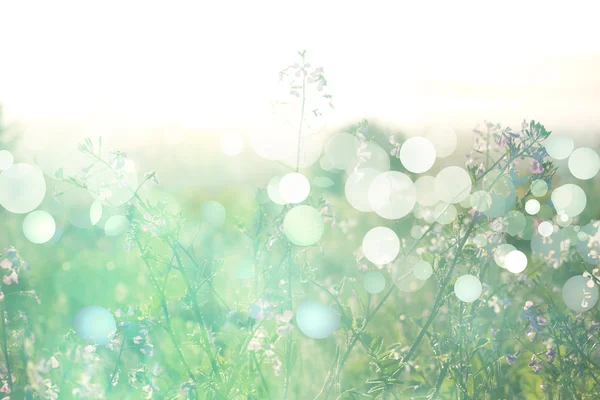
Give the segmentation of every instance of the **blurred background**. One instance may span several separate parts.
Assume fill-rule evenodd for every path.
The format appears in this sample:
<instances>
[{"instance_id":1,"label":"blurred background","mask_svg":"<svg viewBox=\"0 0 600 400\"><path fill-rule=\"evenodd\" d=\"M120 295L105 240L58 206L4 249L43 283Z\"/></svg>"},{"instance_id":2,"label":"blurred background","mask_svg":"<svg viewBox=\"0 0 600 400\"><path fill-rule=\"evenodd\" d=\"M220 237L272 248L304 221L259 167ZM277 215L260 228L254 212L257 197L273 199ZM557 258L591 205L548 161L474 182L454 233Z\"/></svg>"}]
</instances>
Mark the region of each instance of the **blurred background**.
<instances>
[{"instance_id":1,"label":"blurred background","mask_svg":"<svg viewBox=\"0 0 600 400\"><path fill-rule=\"evenodd\" d=\"M571 2L568 8L550 3L509 1L497 6L475 2L370 2L368 7L359 3L306 1L298 2L126 2L108 1L93 7L76 1L40 2L1 2L0 35L3 39L0 67L0 96L6 125L18 125L23 137L19 144L22 158L42 153L61 162L84 136L102 136L109 145L129 152L135 160L167 161L168 182L176 183L178 170L193 161L196 167L210 168L220 165L219 137L231 131L245 136L268 118L269 104L278 94L278 71L297 60L297 50L308 49L307 62L324 67L335 109L328 117L327 129L333 132L364 117L399 130L408 136L421 134L432 124L447 124L459 134L459 153L461 157L471 145L471 129L486 120L517 127L523 119L542 121L553 133L575 136L577 145L598 145L600 112L600 27L597 23L594 2ZM210 185L229 180L251 179L227 170L200 183ZM262 163L251 153L242 165ZM244 152L253 153L247 143Z\"/></svg>"},{"instance_id":2,"label":"blurred background","mask_svg":"<svg viewBox=\"0 0 600 400\"><path fill-rule=\"evenodd\" d=\"M458 146L452 157L437 160L429 175L448 165L462 165L473 143L473 128L488 121L519 128L523 119L540 121L555 134L573 136L576 146L600 147L600 27L594 2L572 1L568 7L539 1L490 3L460 1L432 2L251 1L188 2L106 1L93 5L77 1L0 1L0 148L9 148L18 162L36 162L45 171L48 188L43 208L53 212L60 228L52 242L41 246L29 244L21 232L22 216L0 211L0 221L5 224L1 245L14 244L32 266L32 273L21 280L37 290L44 311L31 318L42 347L51 349L60 344L75 314L85 305L96 304L113 310L139 304L152 307L151 285L138 255L126 251L124 240L107 238L100 230L75 224L70 213L89 212L90 196L74 197L64 210L54 210L52 194L60 182L50 179L58 168L75 175L83 164L77 145L86 137L103 138L103 149L121 149L135 162L140 182L147 171L156 170L159 181L156 197L168 198L171 206L185 214L190 237L200 225L199 207L207 200L218 200L227 208L228 227L217 235L200 231L197 253L223 259L225 273L215 284L227 301L244 311L249 308L251 284L234 280L235 269L248 248L236 226L251 226L257 211L256 189L290 168L259 155L260 150L294 150L297 142L269 126L271 101L281 96L278 72L298 60L298 50L307 49L307 62L324 68L335 108L327 114L323 137L339 131L356 132L359 120L368 119L371 132L382 148L389 149L388 139L424 134L432 125L450 126L458 135ZM353 253L367 230L381 219L354 211L345 201L341 175L329 174L337 183L325 193L341 216L338 227L327 229L328 246L318 278L332 284L343 276L360 277ZM416 295L396 293L384 310L387 316L373 322L391 342L402 330L407 338L417 332L415 326L401 323L405 318L424 315L435 298L434 282ZM335 350L320 343L320 351L305 352L305 378L294 385L316 393ZM184 337L191 328L188 312L177 303L172 309L178 335ZM350 359L350 381L360 382L369 368L362 358ZM242 151L231 158L223 150L223 137L242 137ZM217 301L205 293L210 322L220 331ZM167 349L157 357L170 368L180 368L160 335L156 345ZM174 301L186 292L180 281L168 282ZM510 383L517 387L538 382L515 374ZM591 205L597 203L594 178L586 183ZM316 162L312 170L302 170L310 177L324 173ZM396 158L390 157L393 170L404 170ZM522 299L515 299L515 317L521 312ZM190 356L200 360L200 350L189 349ZM263 141L251 141L261 131ZM564 271L555 280L562 285ZM356 298L347 301L356 310ZM557 163L565 171L566 160ZM81 210L71 204L83 203Z\"/></svg>"}]
</instances>

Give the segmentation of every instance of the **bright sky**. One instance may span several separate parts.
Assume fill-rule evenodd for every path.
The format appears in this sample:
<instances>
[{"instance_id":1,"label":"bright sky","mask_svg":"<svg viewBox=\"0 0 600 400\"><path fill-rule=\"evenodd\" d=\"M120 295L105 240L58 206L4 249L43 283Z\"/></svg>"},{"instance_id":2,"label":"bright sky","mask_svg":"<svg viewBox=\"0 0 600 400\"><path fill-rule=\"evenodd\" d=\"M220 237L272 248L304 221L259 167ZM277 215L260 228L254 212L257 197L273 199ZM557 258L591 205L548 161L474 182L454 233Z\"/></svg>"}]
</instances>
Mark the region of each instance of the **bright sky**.
<instances>
[{"instance_id":1,"label":"bright sky","mask_svg":"<svg viewBox=\"0 0 600 400\"><path fill-rule=\"evenodd\" d=\"M336 120L345 121L367 116L416 127L440 121L469 128L486 119L515 125L524 118L534 118L557 128L585 134L600 124L600 26L595 2L555 2L513 1L492 2L362 1L160 1L50 1L0 0L0 101L5 105L7 118L23 122L44 121L88 127L102 126L136 127L172 124L209 130L244 128L261 119L281 68L294 61L296 50L307 48L311 63L324 66L337 109Z\"/></svg>"}]
</instances>

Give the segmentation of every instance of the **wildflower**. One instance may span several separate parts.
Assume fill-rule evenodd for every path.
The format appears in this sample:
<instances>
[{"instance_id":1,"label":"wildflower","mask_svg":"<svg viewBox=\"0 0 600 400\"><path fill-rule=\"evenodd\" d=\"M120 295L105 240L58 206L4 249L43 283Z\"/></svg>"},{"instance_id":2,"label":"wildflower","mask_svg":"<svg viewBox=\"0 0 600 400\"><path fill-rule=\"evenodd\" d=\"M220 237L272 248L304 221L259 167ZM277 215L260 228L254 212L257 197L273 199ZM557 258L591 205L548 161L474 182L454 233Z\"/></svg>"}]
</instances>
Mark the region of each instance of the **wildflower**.
<instances>
[{"instance_id":1,"label":"wildflower","mask_svg":"<svg viewBox=\"0 0 600 400\"><path fill-rule=\"evenodd\" d=\"M534 174L538 174L543 173L545 169L544 168L541 163L537 160L532 158L531 160L530 158L530 172Z\"/></svg>"},{"instance_id":2,"label":"wildflower","mask_svg":"<svg viewBox=\"0 0 600 400\"><path fill-rule=\"evenodd\" d=\"M524 307L524 310L521 316L522 319L527 319L529 322L529 327L526 333L530 340L534 340L535 337L541 328L541 326L546 324L547 322L546 318L538 314L531 301L527 301Z\"/></svg>"},{"instance_id":3,"label":"wildflower","mask_svg":"<svg viewBox=\"0 0 600 400\"><path fill-rule=\"evenodd\" d=\"M501 312L500 302L498 297L494 295L488 301L488 306L493 308L495 313L497 314Z\"/></svg>"},{"instance_id":4,"label":"wildflower","mask_svg":"<svg viewBox=\"0 0 600 400\"><path fill-rule=\"evenodd\" d=\"M140 350L141 353L151 357L153 354L153 345L149 343L146 343Z\"/></svg>"},{"instance_id":5,"label":"wildflower","mask_svg":"<svg viewBox=\"0 0 600 400\"><path fill-rule=\"evenodd\" d=\"M119 371L117 371L114 375L111 380L111 384L112 386L116 386L118 384L119 378Z\"/></svg>"},{"instance_id":6,"label":"wildflower","mask_svg":"<svg viewBox=\"0 0 600 400\"><path fill-rule=\"evenodd\" d=\"M146 397L143 398L147 399L151 399L153 394L153 389L150 385L146 385L142 387L142 390L145 394L146 392Z\"/></svg>"},{"instance_id":7,"label":"wildflower","mask_svg":"<svg viewBox=\"0 0 600 400\"><path fill-rule=\"evenodd\" d=\"M194 382L192 381L187 381L181 385L181 389L182 393L195 393L196 389L196 386Z\"/></svg>"},{"instance_id":8,"label":"wildflower","mask_svg":"<svg viewBox=\"0 0 600 400\"><path fill-rule=\"evenodd\" d=\"M547 350L546 355L546 356L548 363L552 364L555 358L555 351L553 347L551 347Z\"/></svg>"},{"instance_id":9,"label":"wildflower","mask_svg":"<svg viewBox=\"0 0 600 400\"><path fill-rule=\"evenodd\" d=\"M11 258L14 260L19 258L17 250L12 246L6 249L5 250L6 255Z\"/></svg>"},{"instance_id":10,"label":"wildflower","mask_svg":"<svg viewBox=\"0 0 600 400\"><path fill-rule=\"evenodd\" d=\"M269 302L263 299L259 299L256 304L250 304L250 317L255 319L259 321L270 318L274 308Z\"/></svg>"},{"instance_id":11,"label":"wildflower","mask_svg":"<svg viewBox=\"0 0 600 400\"><path fill-rule=\"evenodd\" d=\"M275 359L275 360L273 363L274 372L276 376L280 376L281 372L282 364L280 360L279 359Z\"/></svg>"},{"instance_id":12,"label":"wildflower","mask_svg":"<svg viewBox=\"0 0 600 400\"><path fill-rule=\"evenodd\" d=\"M527 365L532 368L535 373L539 372L542 368L542 364L537 358L535 354L533 354L530 363Z\"/></svg>"},{"instance_id":13,"label":"wildflower","mask_svg":"<svg viewBox=\"0 0 600 400\"><path fill-rule=\"evenodd\" d=\"M283 314L275 317L276 321L278 325L276 331L279 336L284 336L293 330L293 325L289 321L293 318L293 314L291 310L286 310Z\"/></svg>"},{"instance_id":14,"label":"wildflower","mask_svg":"<svg viewBox=\"0 0 600 400\"><path fill-rule=\"evenodd\" d=\"M517 362L518 355L519 351L515 352L517 353L511 354L507 354L506 357L507 363L510 365L512 365Z\"/></svg>"},{"instance_id":15,"label":"wildflower","mask_svg":"<svg viewBox=\"0 0 600 400\"><path fill-rule=\"evenodd\" d=\"M18 276L15 270L13 270L11 274L4 276L4 278L2 280L5 285L10 285L13 283L18 284Z\"/></svg>"},{"instance_id":16,"label":"wildflower","mask_svg":"<svg viewBox=\"0 0 600 400\"><path fill-rule=\"evenodd\" d=\"M262 343L264 339L268 337L268 335L264 327L260 326L256 331L253 336L248 345L248 350L251 351L257 351L263 348Z\"/></svg>"},{"instance_id":17,"label":"wildflower","mask_svg":"<svg viewBox=\"0 0 600 400\"><path fill-rule=\"evenodd\" d=\"M155 184L158 185L159 183L158 178L157 180L156 172L154 171L152 171L145 174L145 179L147 180L152 179Z\"/></svg>"}]
</instances>

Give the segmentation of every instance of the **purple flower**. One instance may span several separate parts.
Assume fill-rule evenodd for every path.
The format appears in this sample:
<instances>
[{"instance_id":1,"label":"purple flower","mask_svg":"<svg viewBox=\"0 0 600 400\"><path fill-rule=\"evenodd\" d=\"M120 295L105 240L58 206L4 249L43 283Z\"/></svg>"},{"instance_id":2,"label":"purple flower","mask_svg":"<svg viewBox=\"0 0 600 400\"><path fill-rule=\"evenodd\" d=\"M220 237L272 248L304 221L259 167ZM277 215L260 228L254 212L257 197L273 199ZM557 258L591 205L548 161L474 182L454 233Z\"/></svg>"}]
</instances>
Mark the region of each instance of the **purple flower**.
<instances>
[{"instance_id":1,"label":"purple flower","mask_svg":"<svg viewBox=\"0 0 600 400\"><path fill-rule=\"evenodd\" d=\"M512 354L508 354L506 355L506 359L508 364L511 365L515 364L517 362L518 356L519 351L515 352L517 353Z\"/></svg>"},{"instance_id":2,"label":"purple flower","mask_svg":"<svg viewBox=\"0 0 600 400\"><path fill-rule=\"evenodd\" d=\"M530 161L530 172L534 174L544 173L544 168L541 163L537 160L532 158Z\"/></svg>"},{"instance_id":3,"label":"purple flower","mask_svg":"<svg viewBox=\"0 0 600 400\"><path fill-rule=\"evenodd\" d=\"M535 354L533 354L530 363L527 365L532 368L535 373L539 372L542 368L542 364L541 363L537 358Z\"/></svg>"},{"instance_id":4,"label":"purple flower","mask_svg":"<svg viewBox=\"0 0 600 400\"><path fill-rule=\"evenodd\" d=\"M548 363L552 364L555 358L555 352L554 348L549 348L546 353L546 356Z\"/></svg>"},{"instance_id":5,"label":"purple flower","mask_svg":"<svg viewBox=\"0 0 600 400\"><path fill-rule=\"evenodd\" d=\"M531 301L527 301L524 307L524 311L520 318L529 320L529 327L526 334L533 341L535 337L540 330L542 325L545 325L547 322L546 318L538 314Z\"/></svg>"}]
</instances>

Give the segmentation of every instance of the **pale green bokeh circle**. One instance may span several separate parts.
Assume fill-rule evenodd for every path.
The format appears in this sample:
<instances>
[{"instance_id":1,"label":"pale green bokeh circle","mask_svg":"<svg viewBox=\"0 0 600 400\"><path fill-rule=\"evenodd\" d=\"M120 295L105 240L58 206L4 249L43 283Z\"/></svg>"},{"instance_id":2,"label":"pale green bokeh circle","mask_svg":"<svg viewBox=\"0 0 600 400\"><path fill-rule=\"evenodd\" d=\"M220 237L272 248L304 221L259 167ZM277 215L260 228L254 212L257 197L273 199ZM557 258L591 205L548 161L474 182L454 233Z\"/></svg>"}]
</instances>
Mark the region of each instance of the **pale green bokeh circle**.
<instances>
[{"instance_id":1,"label":"pale green bokeh circle","mask_svg":"<svg viewBox=\"0 0 600 400\"><path fill-rule=\"evenodd\" d=\"M533 215L537 214L540 210L541 205L540 204L538 200L534 199L531 199L526 202L525 206L525 210L528 214Z\"/></svg>"},{"instance_id":2,"label":"pale green bokeh circle","mask_svg":"<svg viewBox=\"0 0 600 400\"><path fill-rule=\"evenodd\" d=\"M527 266L527 259L526 255L522 252L518 250L513 250L507 254L504 258L504 268L513 273L518 274L524 271Z\"/></svg>"},{"instance_id":3,"label":"pale green bokeh circle","mask_svg":"<svg viewBox=\"0 0 600 400\"><path fill-rule=\"evenodd\" d=\"M457 213L456 207L454 205L450 204L438 203L440 204L436 205L433 211L435 219L438 223L445 225L452 223L456 219Z\"/></svg>"},{"instance_id":4,"label":"pale green bokeh circle","mask_svg":"<svg viewBox=\"0 0 600 400\"><path fill-rule=\"evenodd\" d=\"M570 136L552 135L544 141L544 146L549 156L556 160L560 160L565 159L572 153L574 148L574 144L573 140Z\"/></svg>"},{"instance_id":5,"label":"pale green bokeh circle","mask_svg":"<svg viewBox=\"0 0 600 400\"><path fill-rule=\"evenodd\" d=\"M413 226L410 233L412 238L415 239L420 239L423 235L424 231L423 227L419 226Z\"/></svg>"},{"instance_id":6,"label":"pale green bokeh circle","mask_svg":"<svg viewBox=\"0 0 600 400\"><path fill-rule=\"evenodd\" d=\"M526 228L527 222L526 218L521 212L517 211L510 211L506 217L506 225L505 230L509 235L514 236L522 232Z\"/></svg>"},{"instance_id":7,"label":"pale green bokeh circle","mask_svg":"<svg viewBox=\"0 0 600 400\"><path fill-rule=\"evenodd\" d=\"M389 267L390 274L393 282L399 290L409 293L417 291L426 284L426 280L422 280L417 278L414 273L413 268L421 259L417 256L404 256L406 257L399 258L392 264Z\"/></svg>"},{"instance_id":8,"label":"pale green bokeh circle","mask_svg":"<svg viewBox=\"0 0 600 400\"><path fill-rule=\"evenodd\" d=\"M583 312L592 308L598 302L598 288L595 284L590 284L589 278L579 275L572 277L568 280L565 283L562 290L562 298L568 308L576 312Z\"/></svg>"},{"instance_id":9,"label":"pale green bokeh circle","mask_svg":"<svg viewBox=\"0 0 600 400\"><path fill-rule=\"evenodd\" d=\"M331 308L309 300L305 300L297 307L295 318L296 323L301 332L313 339L323 339L332 335L339 327L341 320L341 316Z\"/></svg>"},{"instance_id":10,"label":"pale green bokeh circle","mask_svg":"<svg viewBox=\"0 0 600 400\"><path fill-rule=\"evenodd\" d=\"M403 166L409 171L415 173L422 173L427 171L434 165L436 157L436 151L431 141L423 137L411 137L402 144L400 151L400 160Z\"/></svg>"},{"instance_id":11,"label":"pale green bokeh circle","mask_svg":"<svg viewBox=\"0 0 600 400\"><path fill-rule=\"evenodd\" d=\"M320 159L319 163L320 167L325 171L329 171L333 169L334 167L333 160L332 160L326 156L324 156Z\"/></svg>"},{"instance_id":12,"label":"pale green bokeh circle","mask_svg":"<svg viewBox=\"0 0 600 400\"><path fill-rule=\"evenodd\" d=\"M433 272L433 270L431 264L424 260L419 261L413 265L412 270L413 274L417 279L422 280L426 280L430 278Z\"/></svg>"},{"instance_id":13,"label":"pale green bokeh circle","mask_svg":"<svg viewBox=\"0 0 600 400\"><path fill-rule=\"evenodd\" d=\"M474 244L479 248L481 248L487 245L488 241L485 235L481 234L477 234L473 239Z\"/></svg>"},{"instance_id":14,"label":"pale green bokeh circle","mask_svg":"<svg viewBox=\"0 0 600 400\"><path fill-rule=\"evenodd\" d=\"M50 214L45 211L38 210L30 213L26 216L23 222L23 232L26 238L33 243L39 244L48 242L54 235L56 231L56 224L54 219Z\"/></svg>"},{"instance_id":15,"label":"pale green bokeh circle","mask_svg":"<svg viewBox=\"0 0 600 400\"><path fill-rule=\"evenodd\" d=\"M558 214L565 214L571 217L575 217L583 212L587 203L587 198L585 192L579 186L572 184L565 184L553 190L551 197L552 203Z\"/></svg>"},{"instance_id":16,"label":"pale green bokeh circle","mask_svg":"<svg viewBox=\"0 0 600 400\"><path fill-rule=\"evenodd\" d=\"M526 226L524 230L522 232L518 234L518 237L524 240L531 240L531 239L535 233L534 222L534 218L530 216L526 216Z\"/></svg>"},{"instance_id":17,"label":"pale green bokeh circle","mask_svg":"<svg viewBox=\"0 0 600 400\"><path fill-rule=\"evenodd\" d=\"M548 221L543 221L545 222L541 222L538 226L538 232L541 236L546 237L547 237L551 236L554 230L552 223Z\"/></svg>"},{"instance_id":18,"label":"pale green bokeh circle","mask_svg":"<svg viewBox=\"0 0 600 400\"><path fill-rule=\"evenodd\" d=\"M438 203L439 199L436 194L435 189L435 177L431 176L423 176L418 179L414 183L416 190L416 201L419 205L424 206L432 206Z\"/></svg>"},{"instance_id":19,"label":"pale green bokeh circle","mask_svg":"<svg viewBox=\"0 0 600 400\"><path fill-rule=\"evenodd\" d=\"M400 249L400 242L398 237L394 231L386 227L374 227L363 237L362 247L363 253L367 259L376 265L382 265L390 263L398 256Z\"/></svg>"},{"instance_id":20,"label":"pale green bokeh circle","mask_svg":"<svg viewBox=\"0 0 600 400\"><path fill-rule=\"evenodd\" d=\"M492 204L492 199L491 195L487 192L482 190L480 190L473 193L470 197L470 204L472 208L479 212L483 212L489 210Z\"/></svg>"},{"instance_id":21,"label":"pale green bokeh circle","mask_svg":"<svg viewBox=\"0 0 600 400\"><path fill-rule=\"evenodd\" d=\"M399 219L411 212L416 202L417 195L415 186L411 179L406 175L397 171L387 171L376 176L369 187L368 200L373 210L380 216L387 219Z\"/></svg>"},{"instance_id":22,"label":"pale green bokeh circle","mask_svg":"<svg viewBox=\"0 0 600 400\"><path fill-rule=\"evenodd\" d=\"M18 163L11 166L0 174L0 204L10 212L18 214L28 213L36 209L42 202L46 193L46 183L42 171L38 167L22 163Z\"/></svg>"},{"instance_id":23,"label":"pale green bokeh circle","mask_svg":"<svg viewBox=\"0 0 600 400\"><path fill-rule=\"evenodd\" d=\"M269 182L267 186L267 194L271 201L277 204L282 205L286 205L287 203L281 195L280 190L280 186L281 176L274 176Z\"/></svg>"},{"instance_id":24,"label":"pale green bokeh circle","mask_svg":"<svg viewBox=\"0 0 600 400\"><path fill-rule=\"evenodd\" d=\"M536 197L541 197L545 195L548 191L548 185L545 180L537 179L531 183L530 188L531 193Z\"/></svg>"},{"instance_id":25,"label":"pale green bokeh circle","mask_svg":"<svg viewBox=\"0 0 600 400\"><path fill-rule=\"evenodd\" d=\"M101 307L95 306L88 306L81 310L76 316L74 321L76 330L79 336L90 343L105 346L114 338L117 329L114 317L109 311Z\"/></svg>"},{"instance_id":26,"label":"pale green bokeh circle","mask_svg":"<svg viewBox=\"0 0 600 400\"><path fill-rule=\"evenodd\" d=\"M366 291L371 294L377 294L381 292L385 287L386 280L384 276L381 272L377 271L366 272L363 278L363 286Z\"/></svg>"},{"instance_id":27,"label":"pale green bokeh circle","mask_svg":"<svg viewBox=\"0 0 600 400\"><path fill-rule=\"evenodd\" d=\"M562 227L565 227L570 226L574 219L565 214L558 214L556 220L557 224Z\"/></svg>"},{"instance_id":28,"label":"pale green bokeh circle","mask_svg":"<svg viewBox=\"0 0 600 400\"><path fill-rule=\"evenodd\" d=\"M595 177L600 170L600 158L594 150L589 148L579 148L574 151L569 158L568 165L569 170L574 177L583 180L587 180Z\"/></svg>"},{"instance_id":29,"label":"pale green bokeh circle","mask_svg":"<svg viewBox=\"0 0 600 400\"><path fill-rule=\"evenodd\" d=\"M324 230L324 225L323 216L313 207L306 205L301 205L293 208L287 213L284 219L284 232L289 241L298 246L310 246L318 242L322 237Z\"/></svg>"},{"instance_id":30,"label":"pale green bokeh circle","mask_svg":"<svg viewBox=\"0 0 600 400\"><path fill-rule=\"evenodd\" d=\"M493 257L496 264L501 267L504 268L504 264L505 258L508 254L516 249L513 245L504 243L498 246L494 251Z\"/></svg>"},{"instance_id":31,"label":"pale green bokeh circle","mask_svg":"<svg viewBox=\"0 0 600 400\"><path fill-rule=\"evenodd\" d=\"M310 184L307 178L303 174L295 172L285 174L279 183L279 193L285 202L295 204L303 202L308 196L310 192Z\"/></svg>"},{"instance_id":32,"label":"pale green bokeh circle","mask_svg":"<svg viewBox=\"0 0 600 400\"><path fill-rule=\"evenodd\" d=\"M95 225L99 222L102 217L103 213L103 209L102 204L101 202L96 200L92 204L90 208L90 220L92 224L93 225Z\"/></svg>"},{"instance_id":33,"label":"pale green bokeh circle","mask_svg":"<svg viewBox=\"0 0 600 400\"><path fill-rule=\"evenodd\" d=\"M360 146L360 142L357 137L348 133L339 133L330 138L325 145L324 152L324 157L327 161L327 167L331 166L333 168L341 170L345 170L352 165L356 165L358 159L357 150Z\"/></svg>"},{"instance_id":34,"label":"pale green bokeh circle","mask_svg":"<svg viewBox=\"0 0 600 400\"><path fill-rule=\"evenodd\" d=\"M469 174L462 168L454 166L451 166L444 169L438 173L435 179L435 187L436 193L440 200L446 203L454 204L459 202L470 195L470 191L472 186L471 180Z\"/></svg>"},{"instance_id":35,"label":"pale green bokeh circle","mask_svg":"<svg viewBox=\"0 0 600 400\"><path fill-rule=\"evenodd\" d=\"M201 207L200 213L202 221L206 223L213 228L219 228L224 225L226 217L226 210L218 201L211 200L204 203Z\"/></svg>"},{"instance_id":36,"label":"pale green bokeh circle","mask_svg":"<svg viewBox=\"0 0 600 400\"><path fill-rule=\"evenodd\" d=\"M390 160L387 152L374 142L369 141L360 144L354 151L355 154L359 155L356 160L347 165L345 170L349 174L357 169L364 168L371 168L380 171L388 171L390 168Z\"/></svg>"},{"instance_id":37,"label":"pale green bokeh circle","mask_svg":"<svg viewBox=\"0 0 600 400\"><path fill-rule=\"evenodd\" d=\"M13 165L14 159L13 155L7 150L0 150L0 170L5 170L9 168Z\"/></svg>"},{"instance_id":38,"label":"pale green bokeh circle","mask_svg":"<svg viewBox=\"0 0 600 400\"><path fill-rule=\"evenodd\" d=\"M469 303L474 301L478 299L481 295L482 291L482 286L480 280L476 276L470 275L463 275L456 280L454 287L454 291L456 295L461 301Z\"/></svg>"},{"instance_id":39,"label":"pale green bokeh circle","mask_svg":"<svg viewBox=\"0 0 600 400\"><path fill-rule=\"evenodd\" d=\"M382 172L371 168L361 168L351 174L347 180L345 186L345 194L348 201L353 208L363 212L371 212L373 209L369 201L369 189L374 180Z\"/></svg>"},{"instance_id":40,"label":"pale green bokeh circle","mask_svg":"<svg viewBox=\"0 0 600 400\"><path fill-rule=\"evenodd\" d=\"M129 227L129 220L125 216L119 215L112 216L106 221L104 229L107 236L117 236L121 235L126 232Z\"/></svg>"}]
</instances>

